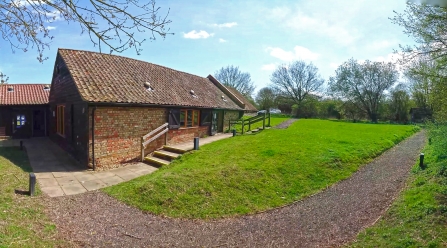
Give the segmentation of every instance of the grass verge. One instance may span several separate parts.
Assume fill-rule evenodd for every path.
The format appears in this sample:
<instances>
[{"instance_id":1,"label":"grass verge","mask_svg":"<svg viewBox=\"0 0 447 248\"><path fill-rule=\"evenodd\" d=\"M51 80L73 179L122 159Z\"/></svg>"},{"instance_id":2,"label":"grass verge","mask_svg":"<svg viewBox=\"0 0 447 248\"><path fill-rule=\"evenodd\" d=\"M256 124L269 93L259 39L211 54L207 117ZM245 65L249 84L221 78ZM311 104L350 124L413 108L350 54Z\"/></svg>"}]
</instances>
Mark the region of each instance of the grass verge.
<instances>
[{"instance_id":1,"label":"grass verge","mask_svg":"<svg viewBox=\"0 0 447 248\"><path fill-rule=\"evenodd\" d=\"M425 157L425 169L420 169L418 162L414 167L405 189L378 223L371 227L366 229L358 235L356 242L349 245L352 247L447 247L447 134L447 126L428 126L430 142L426 147L424 151Z\"/></svg>"},{"instance_id":2,"label":"grass verge","mask_svg":"<svg viewBox=\"0 0 447 248\"><path fill-rule=\"evenodd\" d=\"M360 124L343 123L321 120L301 119L286 129L268 129L256 135L237 136L202 146L200 150L184 156L154 173L137 179L104 189L104 191L126 203L150 212L173 217L192 218L218 218L253 213L288 204L317 192L336 182L348 177L362 165L415 132L418 128L411 126Z\"/></svg>"},{"instance_id":3,"label":"grass verge","mask_svg":"<svg viewBox=\"0 0 447 248\"><path fill-rule=\"evenodd\" d=\"M45 214L41 196L31 197L24 195L15 193L16 190L23 191L28 191L28 174L31 170L26 152L22 151L16 147L1 147L0 150L0 214L0 247L49 247L66 245L67 244L55 238L56 232L56 226L48 218Z\"/></svg>"}]
</instances>

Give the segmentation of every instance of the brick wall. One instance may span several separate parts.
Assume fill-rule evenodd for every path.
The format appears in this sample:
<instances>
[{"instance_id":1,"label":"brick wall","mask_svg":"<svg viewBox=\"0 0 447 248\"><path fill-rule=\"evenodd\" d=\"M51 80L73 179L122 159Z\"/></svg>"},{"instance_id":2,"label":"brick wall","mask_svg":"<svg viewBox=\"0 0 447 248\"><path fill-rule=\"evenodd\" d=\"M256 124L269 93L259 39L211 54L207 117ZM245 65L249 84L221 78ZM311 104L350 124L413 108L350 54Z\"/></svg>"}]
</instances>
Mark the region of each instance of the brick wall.
<instances>
[{"instance_id":1,"label":"brick wall","mask_svg":"<svg viewBox=\"0 0 447 248\"><path fill-rule=\"evenodd\" d=\"M95 155L96 169L101 170L115 168L121 166L125 163L141 160L141 137L165 123L167 118L166 113L166 109L162 108L126 107L97 107L95 114ZM164 137L162 136L150 144L147 150L154 150L164 144ZM90 157L89 166L92 167L92 139L90 131L89 145ZM90 108L90 119L91 115L92 108ZM91 131L91 120L90 123L90 129Z\"/></svg>"},{"instance_id":2,"label":"brick wall","mask_svg":"<svg viewBox=\"0 0 447 248\"><path fill-rule=\"evenodd\" d=\"M163 108L135 107L97 107L95 114L95 162L97 170L103 170L125 166L126 163L140 161L141 159L141 137L167 122L167 109ZM203 137L208 134L209 126L173 130L169 130L168 135L168 144L176 144L186 142L193 142L193 137ZM163 135L149 144L145 150L145 154L150 153L164 145L165 140L165 136ZM89 121L90 128L89 137L89 150L90 157L88 166L92 167L92 152L91 121ZM90 107L90 117L91 118L92 107Z\"/></svg>"},{"instance_id":3,"label":"brick wall","mask_svg":"<svg viewBox=\"0 0 447 248\"><path fill-rule=\"evenodd\" d=\"M170 130L168 136L168 143L169 145L181 143L189 142L193 143L193 139L196 137L200 137L201 138L205 137L209 135L209 126L202 126L200 127L195 127L182 129Z\"/></svg>"}]
</instances>

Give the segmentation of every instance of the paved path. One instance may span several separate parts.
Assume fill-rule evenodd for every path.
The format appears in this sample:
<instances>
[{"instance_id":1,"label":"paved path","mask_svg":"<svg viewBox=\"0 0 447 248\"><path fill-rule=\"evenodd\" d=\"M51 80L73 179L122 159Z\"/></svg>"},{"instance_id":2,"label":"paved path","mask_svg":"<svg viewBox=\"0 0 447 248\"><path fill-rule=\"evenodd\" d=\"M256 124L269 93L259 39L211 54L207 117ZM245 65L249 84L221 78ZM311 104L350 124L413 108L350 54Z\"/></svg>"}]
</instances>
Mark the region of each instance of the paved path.
<instances>
[{"instance_id":1,"label":"paved path","mask_svg":"<svg viewBox=\"0 0 447 248\"><path fill-rule=\"evenodd\" d=\"M52 197L67 195L79 194L120 183L144 175L154 172L157 168L148 165L143 163L134 163L125 167L104 171L94 171L83 168L69 155L56 144L47 138L31 138L23 141L26 148L29 160L41 189L44 193Z\"/></svg>"},{"instance_id":2,"label":"paved path","mask_svg":"<svg viewBox=\"0 0 447 248\"><path fill-rule=\"evenodd\" d=\"M313 196L285 207L249 216L211 221L173 219L148 214L128 206L101 192L93 192L80 195L48 199L48 213L56 223L59 233L64 237L82 246L107 247L203 247L225 246L244 247L330 247L339 246L354 239L358 232L378 219L392 202L404 186L409 172L425 143L425 132L420 132L386 152L372 162L364 166L351 177Z\"/></svg>"},{"instance_id":3,"label":"paved path","mask_svg":"<svg viewBox=\"0 0 447 248\"><path fill-rule=\"evenodd\" d=\"M79 194L124 182L154 172L157 168L144 163L135 163L129 164L123 167L104 171L94 171L83 168L75 160L56 144L46 137L41 138L23 139L23 144L26 148L29 160L41 189L44 193L51 197ZM206 144L222 139L228 138L232 136L231 134L217 134L217 135L199 139L200 146ZM9 146L20 146L20 140L16 139L4 140L0 141L0 147ZM193 150L193 141L179 144L172 146L186 150Z\"/></svg>"}]
</instances>

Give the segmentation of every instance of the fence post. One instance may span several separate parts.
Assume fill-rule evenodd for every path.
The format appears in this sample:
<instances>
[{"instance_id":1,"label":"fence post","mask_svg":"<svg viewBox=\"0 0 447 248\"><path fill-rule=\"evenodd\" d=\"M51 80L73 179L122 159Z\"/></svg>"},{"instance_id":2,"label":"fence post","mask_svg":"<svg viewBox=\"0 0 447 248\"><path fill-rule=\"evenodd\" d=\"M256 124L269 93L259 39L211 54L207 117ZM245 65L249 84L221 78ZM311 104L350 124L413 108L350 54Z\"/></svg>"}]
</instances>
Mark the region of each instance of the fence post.
<instances>
[{"instance_id":1,"label":"fence post","mask_svg":"<svg viewBox=\"0 0 447 248\"><path fill-rule=\"evenodd\" d=\"M269 113L268 120L268 127L272 126L271 125L270 121L271 115L270 111Z\"/></svg>"},{"instance_id":2,"label":"fence post","mask_svg":"<svg viewBox=\"0 0 447 248\"><path fill-rule=\"evenodd\" d=\"M34 196L35 194L35 190L36 178L34 173L29 173L29 192L30 196Z\"/></svg>"},{"instance_id":3,"label":"fence post","mask_svg":"<svg viewBox=\"0 0 447 248\"><path fill-rule=\"evenodd\" d=\"M242 120L242 134L244 134L244 120Z\"/></svg>"},{"instance_id":4,"label":"fence post","mask_svg":"<svg viewBox=\"0 0 447 248\"><path fill-rule=\"evenodd\" d=\"M194 140L194 150L199 150L199 137L195 137Z\"/></svg>"},{"instance_id":5,"label":"fence post","mask_svg":"<svg viewBox=\"0 0 447 248\"><path fill-rule=\"evenodd\" d=\"M424 168L424 162L423 164L424 158L424 153L420 153L420 165L419 163L420 168Z\"/></svg>"},{"instance_id":6,"label":"fence post","mask_svg":"<svg viewBox=\"0 0 447 248\"><path fill-rule=\"evenodd\" d=\"M169 130L165 133L165 145L167 145L168 138L168 134Z\"/></svg>"},{"instance_id":7,"label":"fence post","mask_svg":"<svg viewBox=\"0 0 447 248\"><path fill-rule=\"evenodd\" d=\"M265 130L265 125L266 113L264 113L263 120L263 130Z\"/></svg>"},{"instance_id":8,"label":"fence post","mask_svg":"<svg viewBox=\"0 0 447 248\"><path fill-rule=\"evenodd\" d=\"M143 163L144 159L144 147L143 143L144 141L143 137L141 137L141 160Z\"/></svg>"}]
</instances>

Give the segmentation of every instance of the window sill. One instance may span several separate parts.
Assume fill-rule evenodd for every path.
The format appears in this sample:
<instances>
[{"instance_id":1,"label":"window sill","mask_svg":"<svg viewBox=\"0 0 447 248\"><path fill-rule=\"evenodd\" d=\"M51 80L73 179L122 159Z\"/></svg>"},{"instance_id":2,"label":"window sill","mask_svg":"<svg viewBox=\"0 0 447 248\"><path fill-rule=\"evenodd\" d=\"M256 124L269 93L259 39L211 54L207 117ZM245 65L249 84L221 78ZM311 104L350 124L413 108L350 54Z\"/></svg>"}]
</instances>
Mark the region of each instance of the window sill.
<instances>
[{"instance_id":1,"label":"window sill","mask_svg":"<svg viewBox=\"0 0 447 248\"><path fill-rule=\"evenodd\" d=\"M182 127L178 128L181 130L190 129L196 129L200 126L195 126L193 127Z\"/></svg>"}]
</instances>

